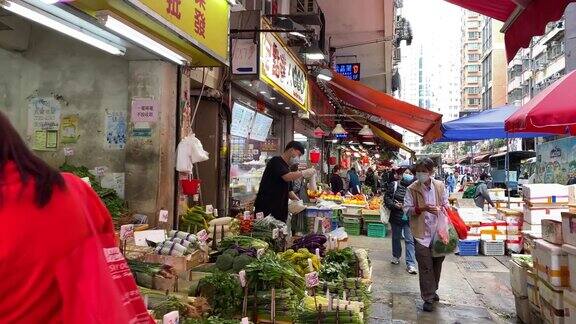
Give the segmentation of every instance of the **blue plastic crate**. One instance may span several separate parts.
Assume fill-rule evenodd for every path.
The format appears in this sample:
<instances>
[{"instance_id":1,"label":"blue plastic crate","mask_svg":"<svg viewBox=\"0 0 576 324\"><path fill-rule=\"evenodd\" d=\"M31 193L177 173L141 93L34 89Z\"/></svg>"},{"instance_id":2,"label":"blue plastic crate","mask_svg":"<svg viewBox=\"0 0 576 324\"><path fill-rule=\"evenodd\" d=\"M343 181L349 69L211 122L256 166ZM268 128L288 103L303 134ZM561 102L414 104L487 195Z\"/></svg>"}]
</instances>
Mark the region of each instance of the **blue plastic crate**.
<instances>
[{"instance_id":1,"label":"blue plastic crate","mask_svg":"<svg viewBox=\"0 0 576 324\"><path fill-rule=\"evenodd\" d=\"M339 220L332 219L331 226L332 224L332 230L335 230L339 228L340 227L340 223Z\"/></svg>"},{"instance_id":2,"label":"blue plastic crate","mask_svg":"<svg viewBox=\"0 0 576 324\"><path fill-rule=\"evenodd\" d=\"M459 255L462 256L478 256L479 254L479 240L459 240L458 246L459 248Z\"/></svg>"}]
</instances>

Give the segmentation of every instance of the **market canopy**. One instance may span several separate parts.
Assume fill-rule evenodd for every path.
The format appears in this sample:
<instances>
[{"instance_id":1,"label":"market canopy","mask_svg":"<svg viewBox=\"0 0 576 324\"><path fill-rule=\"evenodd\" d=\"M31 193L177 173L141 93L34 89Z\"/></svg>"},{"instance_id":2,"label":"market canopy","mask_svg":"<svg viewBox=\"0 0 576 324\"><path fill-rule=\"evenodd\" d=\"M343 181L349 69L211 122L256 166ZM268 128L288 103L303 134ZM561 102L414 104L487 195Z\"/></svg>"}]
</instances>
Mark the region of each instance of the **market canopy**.
<instances>
[{"instance_id":1,"label":"market canopy","mask_svg":"<svg viewBox=\"0 0 576 324\"><path fill-rule=\"evenodd\" d=\"M549 22L559 20L562 16L568 4L576 0L445 0L451 3L492 18L505 22L504 26L502 30L505 34L505 40L507 57L509 62L513 59L520 48L528 48L532 37L544 34L545 28Z\"/></svg>"},{"instance_id":2,"label":"market canopy","mask_svg":"<svg viewBox=\"0 0 576 324\"><path fill-rule=\"evenodd\" d=\"M332 70L333 77L328 83L338 98L361 111L378 117L412 132L423 137L425 141L431 141L441 136L440 128L442 115L416 106L406 102L397 99L389 95L371 88L359 82L351 80Z\"/></svg>"},{"instance_id":3,"label":"market canopy","mask_svg":"<svg viewBox=\"0 0 576 324\"><path fill-rule=\"evenodd\" d=\"M406 151L412 155L416 154L416 153L400 141L397 140L393 137L386 133L387 132L378 125L373 124L369 123L370 127L375 136L392 145L396 147L401 148Z\"/></svg>"},{"instance_id":4,"label":"market canopy","mask_svg":"<svg viewBox=\"0 0 576 324\"><path fill-rule=\"evenodd\" d=\"M511 133L506 131L504 125L505 120L519 110L519 108L511 105L494 108L472 115L455 120L442 124L442 128L443 136L436 142L448 142L473 141L502 138L531 138L551 135L540 133Z\"/></svg>"},{"instance_id":5,"label":"market canopy","mask_svg":"<svg viewBox=\"0 0 576 324\"><path fill-rule=\"evenodd\" d=\"M505 130L512 133L521 132L543 132L557 134L567 134L576 135L576 71L573 71L561 78L538 94L505 121Z\"/></svg>"}]
</instances>

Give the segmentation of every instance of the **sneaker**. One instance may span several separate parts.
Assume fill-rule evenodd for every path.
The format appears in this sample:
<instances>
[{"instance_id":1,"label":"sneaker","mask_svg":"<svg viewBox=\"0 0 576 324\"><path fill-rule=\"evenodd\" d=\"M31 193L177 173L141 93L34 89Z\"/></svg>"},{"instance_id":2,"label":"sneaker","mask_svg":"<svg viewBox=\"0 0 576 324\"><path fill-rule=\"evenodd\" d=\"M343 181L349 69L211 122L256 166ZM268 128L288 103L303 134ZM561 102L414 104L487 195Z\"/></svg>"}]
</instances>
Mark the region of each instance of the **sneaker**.
<instances>
[{"instance_id":1,"label":"sneaker","mask_svg":"<svg viewBox=\"0 0 576 324\"><path fill-rule=\"evenodd\" d=\"M434 309L434 304L431 302L424 302L423 307L423 311L428 312L432 312Z\"/></svg>"},{"instance_id":2,"label":"sneaker","mask_svg":"<svg viewBox=\"0 0 576 324\"><path fill-rule=\"evenodd\" d=\"M435 302L439 302L440 300L440 296L439 298L438 294L435 294L434 300Z\"/></svg>"},{"instance_id":3,"label":"sneaker","mask_svg":"<svg viewBox=\"0 0 576 324\"><path fill-rule=\"evenodd\" d=\"M390 264L398 265L400 262L399 258L393 257L390 262L392 263Z\"/></svg>"},{"instance_id":4,"label":"sneaker","mask_svg":"<svg viewBox=\"0 0 576 324\"><path fill-rule=\"evenodd\" d=\"M407 267L407 271L409 274L413 274L414 275L418 273L415 267L413 266L409 266Z\"/></svg>"}]
</instances>

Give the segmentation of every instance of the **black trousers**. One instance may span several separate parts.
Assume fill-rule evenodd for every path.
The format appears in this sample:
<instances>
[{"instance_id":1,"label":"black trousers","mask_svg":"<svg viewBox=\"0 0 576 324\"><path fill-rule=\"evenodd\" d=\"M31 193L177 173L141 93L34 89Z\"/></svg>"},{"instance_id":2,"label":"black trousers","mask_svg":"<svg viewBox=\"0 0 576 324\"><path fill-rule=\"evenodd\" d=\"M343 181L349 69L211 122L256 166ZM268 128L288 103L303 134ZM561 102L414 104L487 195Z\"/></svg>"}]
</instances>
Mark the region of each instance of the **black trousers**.
<instances>
[{"instance_id":1,"label":"black trousers","mask_svg":"<svg viewBox=\"0 0 576 324\"><path fill-rule=\"evenodd\" d=\"M438 289L441 275L442 265L445 257L432 257L432 249L421 244L414 238L416 257L418 264L419 280L421 295L422 299L426 302L433 302L435 296Z\"/></svg>"}]
</instances>

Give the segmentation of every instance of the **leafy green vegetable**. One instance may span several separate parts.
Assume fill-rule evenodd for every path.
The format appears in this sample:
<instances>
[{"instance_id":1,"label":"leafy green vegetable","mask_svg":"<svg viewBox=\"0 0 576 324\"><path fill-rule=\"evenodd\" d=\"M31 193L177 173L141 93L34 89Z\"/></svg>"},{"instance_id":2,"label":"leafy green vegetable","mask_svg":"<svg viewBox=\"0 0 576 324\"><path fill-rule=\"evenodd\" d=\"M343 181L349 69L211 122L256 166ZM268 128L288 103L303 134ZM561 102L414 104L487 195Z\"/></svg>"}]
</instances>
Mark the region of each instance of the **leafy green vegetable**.
<instances>
[{"instance_id":1,"label":"leafy green vegetable","mask_svg":"<svg viewBox=\"0 0 576 324\"><path fill-rule=\"evenodd\" d=\"M233 271L236 273L240 272L241 270L246 269L244 268L255 260L256 259L244 254L237 256L234 260L233 267Z\"/></svg>"},{"instance_id":2,"label":"leafy green vegetable","mask_svg":"<svg viewBox=\"0 0 576 324\"><path fill-rule=\"evenodd\" d=\"M319 273L319 278L324 281L329 282L337 281L345 279L347 273L351 270L347 264L335 262L324 262L322 267Z\"/></svg>"},{"instance_id":3,"label":"leafy green vegetable","mask_svg":"<svg viewBox=\"0 0 576 324\"><path fill-rule=\"evenodd\" d=\"M238 279L233 275L221 271L217 271L212 274L201 279L198 286L201 296L206 297L212 309L212 314L227 317L231 317L239 310L243 296L242 289Z\"/></svg>"},{"instance_id":4,"label":"leafy green vegetable","mask_svg":"<svg viewBox=\"0 0 576 324\"><path fill-rule=\"evenodd\" d=\"M449 235L449 239L448 243L444 243L441 239L434 239L433 246L433 254L440 255L444 255L453 253L456 249L458 242L458 237L457 233L451 225L448 230Z\"/></svg>"},{"instance_id":5,"label":"leafy green vegetable","mask_svg":"<svg viewBox=\"0 0 576 324\"><path fill-rule=\"evenodd\" d=\"M218 257L215 264L218 269L222 271L227 271L232 269L233 267L234 261L234 257L228 254L223 254L219 256Z\"/></svg>"},{"instance_id":6,"label":"leafy green vegetable","mask_svg":"<svg viewBox=\"0 0 576 324\"><path fill-rule=\"evenodd\" d=\"M301 297L304 295L305 283L304 278L297 273L289 263L278 258L278 256L274 253L268 253L247 266L245 270L248 279L251 284L264 285L264 290L270 289L274 287L278 288L283 287L291 289L293 293Z\"/></svg>"}]
</instances>

